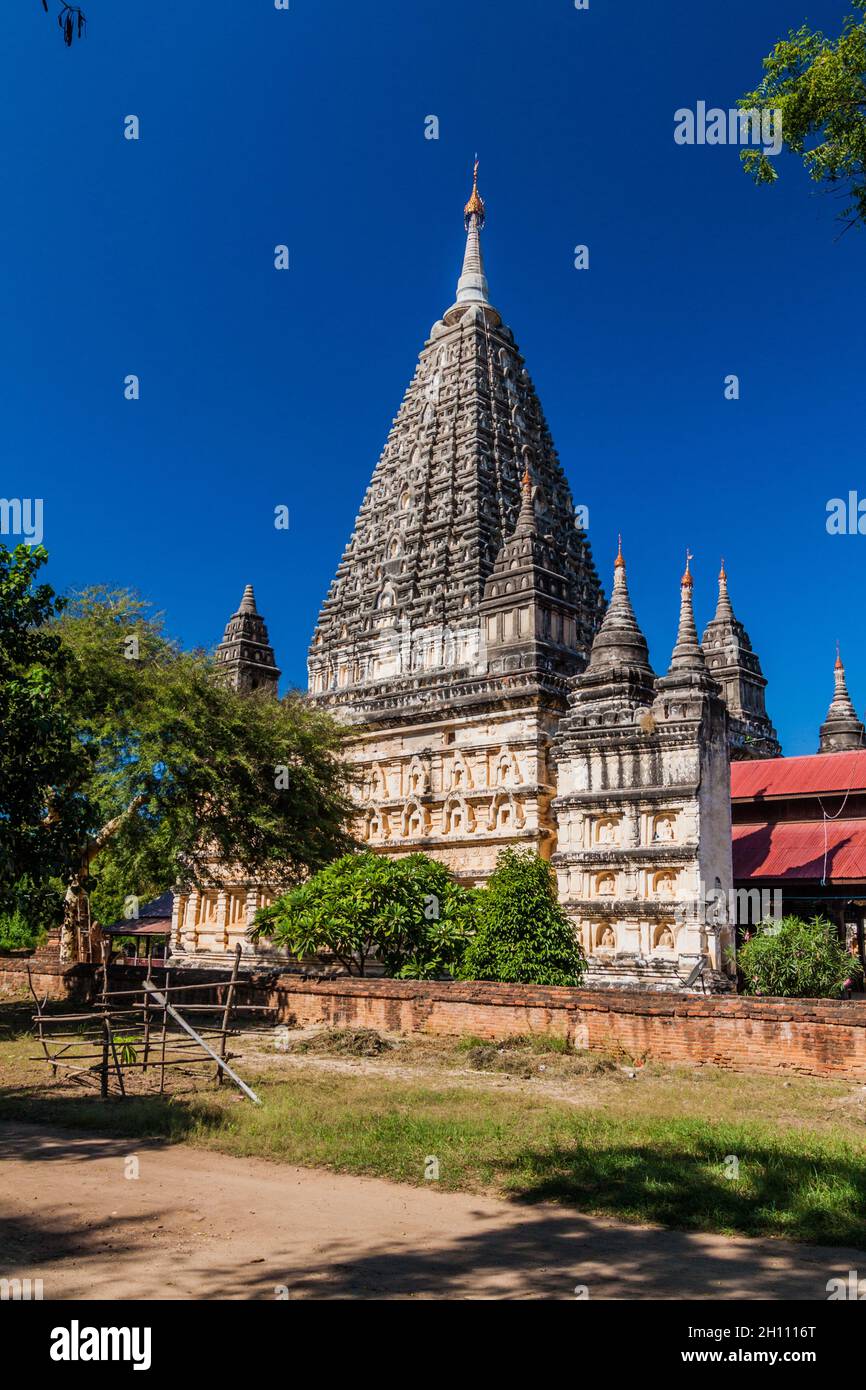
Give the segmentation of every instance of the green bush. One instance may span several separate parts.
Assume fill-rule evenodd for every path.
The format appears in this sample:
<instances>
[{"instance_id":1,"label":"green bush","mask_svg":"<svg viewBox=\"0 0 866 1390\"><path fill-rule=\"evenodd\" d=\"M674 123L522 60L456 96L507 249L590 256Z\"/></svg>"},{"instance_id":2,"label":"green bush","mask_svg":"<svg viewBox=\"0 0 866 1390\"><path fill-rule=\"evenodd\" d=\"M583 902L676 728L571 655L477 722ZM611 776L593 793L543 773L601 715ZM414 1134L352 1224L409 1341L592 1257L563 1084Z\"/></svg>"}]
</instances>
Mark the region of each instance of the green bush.
<instances>
[{"instance_id":1,"label":"green bush","mask_svg":"<svg viewBox=\"0 0 866 1390\"><path fill-rule=\"evenodd\" d=\"M252 939L266 938L276 946L287 947L298 959L330 951L350 973L364 975L371 958L380 960L387 975L402 978L434 978L457 970L473 927L476 893L457 884L443 864L419 853L395 860L369 852L343 856L257 914Z\"/></svg>"},{"instance_id":2,"label":"green bush","mask_svg":"<svg viewBox=\"0 0 866 1390\"><path fill-rule=\"evenodd\" d=\"M29 922L20 909L16 907L10 912L0 914L0 951L5 952L35 950L47 937L44 929Z\"/></svg>"},{"instance_id":3,"label":"green bush","mask_svg":"<svg viewBox=\"0 0 866 1390\"><path fill-rule=\"evenodd\" d=\"M520 851L510 848L500 852L495 870L477 900L478 930L467 950L460 974L463 979L547 985L579 986L587 963L574 929L559 904L555 878L549 864L532 851Z\"/></svg>"},{"instance_id":4,"label":"green bush","mask_svg":"<svg viewBox=\"0 0 866 1390\"><path fill-rule=\"evenodd\" d=\"M758 928L755 935L741 945L738 952L738 965L744 981L744 992L751 995L822 998L836 998L847 987L857 987L861 977L859 965L845 950L839 939L836 927L825 919L817 916L808 922L794 916L788 916L781 919L764 922Z\"/></svg>"}]
</instances>

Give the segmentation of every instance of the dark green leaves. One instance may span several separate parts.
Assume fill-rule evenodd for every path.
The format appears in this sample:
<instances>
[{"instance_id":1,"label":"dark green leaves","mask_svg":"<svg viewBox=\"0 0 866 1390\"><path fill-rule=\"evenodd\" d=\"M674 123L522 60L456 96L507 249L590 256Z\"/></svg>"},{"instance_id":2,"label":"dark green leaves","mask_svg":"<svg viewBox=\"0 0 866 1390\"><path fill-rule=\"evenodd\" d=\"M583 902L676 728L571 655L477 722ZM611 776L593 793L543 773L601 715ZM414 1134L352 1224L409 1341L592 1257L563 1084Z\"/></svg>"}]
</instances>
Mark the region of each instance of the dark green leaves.
<instances>
[{"instance_id":1,"label":"dark green leaves","mask_svg":"<svg viewBox=\"0 0 866 1390\"><path fill-rule=\"evenodd\" d=\"M478 932L469 947L460 974L466 979L547 985L579 986L585 967L584 956L573 928L558 902L555 879L549 864L533 852L508 849L499 854L496 869L478 899Z\"/></svg>"},{"instance_id":2,"label":"dark green leaves","mask_svg":"<svg viewBox=\"0 0 866 1390\"><path fill-rule=\"evenodd\" d=\"M784 144L801 157L810 177L847 201L839 216L848 227L866 223L866 18L859 20L853 14L848 16L836 41L804 25L776 44L771 54L763 60L764 78L755 91L746 94L738 103L740 109L779 110ZM745 169L759 184L771 184L779 178L775 163L759 149L746 149L740 153ZM866 0L851 0L857 10L866 11Z\"/></svg>"}]
</instances>

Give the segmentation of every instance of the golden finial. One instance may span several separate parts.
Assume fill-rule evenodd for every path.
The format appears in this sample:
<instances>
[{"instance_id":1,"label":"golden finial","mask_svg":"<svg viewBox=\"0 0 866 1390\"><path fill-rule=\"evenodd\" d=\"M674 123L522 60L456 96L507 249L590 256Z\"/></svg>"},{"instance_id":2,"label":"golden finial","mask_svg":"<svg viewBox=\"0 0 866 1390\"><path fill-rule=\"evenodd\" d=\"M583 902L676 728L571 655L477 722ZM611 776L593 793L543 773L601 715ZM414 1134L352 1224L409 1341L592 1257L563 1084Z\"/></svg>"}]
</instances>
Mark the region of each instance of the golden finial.
<instances>
[{"instance_id":1,"label":"golden finial","mask_svg":"<svg viewBox=\"0 0 866 1390\"><path fill-rule=\"evenodd\" d=\"M721 566L719 576L719 581L724 584L727 580L724 556L721 559Z\"/></svg>"},{"instance_id":2,"label":"golden finial","mask_svg":"<svg viewBox=\"0 0 866 1390\"><path fill-rule=\"evenodd\" d=\"M690 563L694 556L687 547L686 552L686 567L681 581L681 585L691 588L693 585L693 578L690 571Z\"/></svg>"},{"instance_id":3,"label":"golden finial","mask_svg":"<svg viewBox=\"0 0 866 1390\"><path fill-rule=\"evenodd\" d=\"M625 568L625 563L622 548L622 537L620 533L618 536L618 552L615 561L615 569Z\"/></svg>"},{"instance_id":4,"label":"golden finial","mask_svg":"<svg viewBox=\"0 0 866 1390\"><path fill-rule=\"evenodd\" d=\"M529 469L528 461L525 465L524 473L521 480L521 484L524 495L529 496L531 493L532 485L532 481Z\"/></svg>"},{"instance_id":5,"label":"golden finial","mask_svg":"<svg viewBox=\"0 0 866 1390\"><path fill-rule=\"evenodd\" d=\"M479 162L476 154L473 175L473 185L471 195L464 209L464 217L467 230L469 230L471 219L474 215L477 220L477 224L479 228L483 227L485 222L485 204L478 191L478 174Z\"/></svg>"},{"instance_id":6,"label":"golden finial","mask_svg":"<svg viewBox=\"0 0 866 1390\"><path fill-rule=\"evenodd\" d=\"M837 638L836 645L836 654L835 669L839 670L844 669L841 657L839 640Z\"/></svg>"}]
</instances>

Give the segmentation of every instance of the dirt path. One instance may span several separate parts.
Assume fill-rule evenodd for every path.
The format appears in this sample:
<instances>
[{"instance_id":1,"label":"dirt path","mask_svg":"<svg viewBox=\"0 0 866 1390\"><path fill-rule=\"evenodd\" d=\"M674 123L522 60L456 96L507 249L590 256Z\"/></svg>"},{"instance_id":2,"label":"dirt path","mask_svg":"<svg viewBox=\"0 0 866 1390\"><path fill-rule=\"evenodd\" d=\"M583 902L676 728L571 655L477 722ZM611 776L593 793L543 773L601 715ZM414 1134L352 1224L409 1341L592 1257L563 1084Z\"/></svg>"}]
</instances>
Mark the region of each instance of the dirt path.
<instances>
[{"instance_id":1,"label":"dirt path","mask_svg":"<svg viewBox=\"0 0 866 1390\"><path fill-rule=\"evenodd\" d=\"M9 1123L0 1129L0 1277L43 1278L45 1299L240 1298L573 1298L577 1284L586 1286L592 1299L746 1298L823 1300L828 1278L866 1267L866 1253L706 1235L689 1235L586 1217L552 1206L522 1206L501 1201L291 1167L184 1147L111 1139ZM124 1176L137 1159L139 1178Z\"/></svg>"}]
</instances>

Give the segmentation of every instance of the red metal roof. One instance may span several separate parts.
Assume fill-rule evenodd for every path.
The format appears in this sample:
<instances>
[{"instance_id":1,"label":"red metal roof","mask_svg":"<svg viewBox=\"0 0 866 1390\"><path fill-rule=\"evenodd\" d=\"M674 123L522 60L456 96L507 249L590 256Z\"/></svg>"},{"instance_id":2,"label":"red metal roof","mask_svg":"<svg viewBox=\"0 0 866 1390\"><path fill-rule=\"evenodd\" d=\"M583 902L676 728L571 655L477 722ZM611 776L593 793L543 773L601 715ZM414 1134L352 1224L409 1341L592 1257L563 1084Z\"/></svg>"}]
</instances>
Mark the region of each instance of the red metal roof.
<instances>
[{"instance_id":1,"label":"red metal roof","mask_svg":"<svg viewBox=\"0 0 866 1390\"><path fill-rule=\"evenodd\" d=\"M806 879L831 882L866 881L866 819L829 821L736 823L733 827L733 867L735 880L762 879Z\"/></svg>"},{"instance_id":2,"label":"red metal roof","mask_svg":"<svg viewBox=\"0 0 866 1390\"><path fill-rule=\"evenodd\" d=\"M866 790L866 749L850 752L761 760L734 762L731 767L731 793L734 800L748 800L766 797L792 797Z\"/></svg>"}]
</instances>

